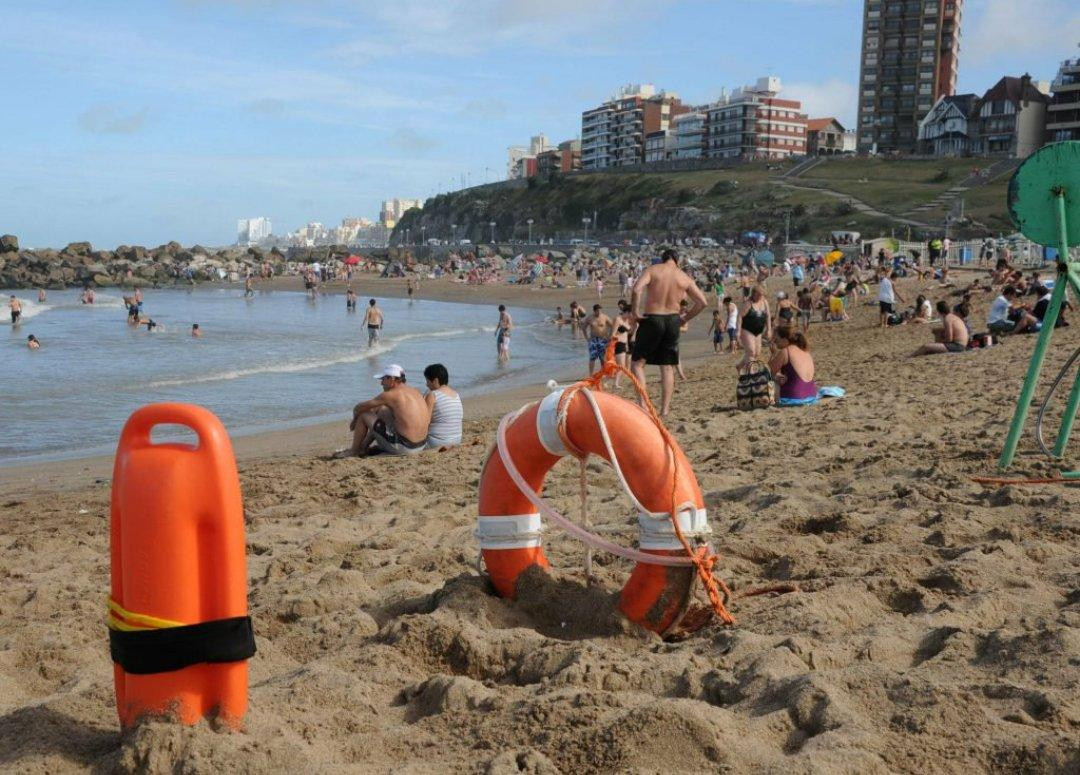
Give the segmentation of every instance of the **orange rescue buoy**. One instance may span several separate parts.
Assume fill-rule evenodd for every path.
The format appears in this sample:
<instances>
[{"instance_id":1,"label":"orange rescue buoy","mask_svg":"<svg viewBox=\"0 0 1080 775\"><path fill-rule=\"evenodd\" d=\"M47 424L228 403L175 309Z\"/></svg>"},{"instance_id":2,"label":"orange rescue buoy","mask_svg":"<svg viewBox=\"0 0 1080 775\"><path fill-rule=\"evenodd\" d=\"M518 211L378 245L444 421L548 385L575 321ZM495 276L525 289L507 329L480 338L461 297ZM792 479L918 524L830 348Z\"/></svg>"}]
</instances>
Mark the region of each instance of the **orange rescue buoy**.
<instances>
[{"instance_id":1,"label":"orange rescue buoy","mask_svg":"<svg viewBox=\"0 0 1080 775\"><path fill-rule=\"evenodd\" d=\"M480 481L478 530L483 559L497 592L504 597L515 598L518 577L530 566L550 567L540 542L541 518L532 496L540 493L547 473L562 456L595 454L613 463L609 449L617 456L630 495L644 511L639 514L640 548L645 555L687 557L686 546L676 533L670 515L672 504L677 504L677 519L684 539L703 541L710 531L701 492L688 460L678 444L667 440L649 414L631 402L608 393L558 390L500 425L500 442L487 458ZM675 624L689 602L696 567L689 563L678 566L639 561L620 594L619 608L630 620L661 634ZM504 453L532 493L527 493L517 485L504 462Z\"/></svg>"},{"instance_id":2,"label":"orange rescue buoy","mask_svg":"<svg viewBox=\"0 0 1080 775\"><path fill-rule=\"evenodd\" d=\"M238 728L247 708L248 658L256 651L248 610L243 507L235 460L227 431L215 415L202 407L176 403L147 405L132 414L122 432L115 457L111 510L111 590L108 619L118 715L123 727L130 727L143 715L174 715L187 725L208 716L216 716ZM183 425L197 433L197 446L175 443L153 444L151 428L164 424Z\"/></svg>"}]
</instances>

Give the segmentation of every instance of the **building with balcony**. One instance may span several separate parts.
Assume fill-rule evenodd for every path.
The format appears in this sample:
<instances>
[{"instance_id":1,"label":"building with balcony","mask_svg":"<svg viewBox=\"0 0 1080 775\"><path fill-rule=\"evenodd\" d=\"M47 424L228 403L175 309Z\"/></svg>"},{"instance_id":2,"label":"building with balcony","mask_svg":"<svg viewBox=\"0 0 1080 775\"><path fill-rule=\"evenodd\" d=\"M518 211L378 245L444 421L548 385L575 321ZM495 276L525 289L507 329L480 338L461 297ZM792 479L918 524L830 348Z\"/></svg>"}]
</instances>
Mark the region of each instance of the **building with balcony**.
<instances>
[{"instance_id":1,"label":"building with balcony","mask_svg":"<svg viewBox=\"0 0 1080 775\"><path fill-rule=\"evenodd\" d=\"M543 176L547 176L557 172L570 172L581 168L581 140L574 139L560 143L557 148L549 149L541 153L536 157L537 161L536 174Z\"/></svg>"},{"instance_id":2,"label":"building with balcony","mask_svg":"<svg viewBox=\"0 0 1080 775\"><path fill-rule=\"evenodd\" d=\"M1038 87L1027 74L1021 77L1004 77L976 101L969 116L968 126L972 153L1025 158L1045 144L1049 85L1044 82Z\"/></svg>"},{"instance_id":3,"label":"building with balcony","mask_svg":"<svg viewBox=\"0 0 1080 775\"><path fill-rule=\"evenodd\" d=\"M1047 107L1046 128L1046 138L1048 142L1054 142L1070 140L1080 140L1080 58L1062 62L1059 72L1051 85L1051 97Z\"/></svg>"},{"instance_id":4,"label":"building with balcony","mask_svg":"<svg viewBox=\"0 0 1080 775\"><path fill-rule=\"evenodd\" d=\"M918 133L918 152L925 155L942 156L964 156L970 152L969 116L977 99L976 94L941 96L920 123Z\"/></svg>"},{"instance_id":5,"label":"building with balcony","mask_svg":"<svg viewBox=\"0 0 1080 775\"><path fill-rule=\"evenodd\" d=\"M259 244L271 236L272 226L270 219L263 217L246 219L239 219L237 223L237 239L236 244L242 246L250 246Z\"/></svg>"},{"instance_id":6,"label":"building with balcony","mask_svg":"<svg viewBox=\"0 0 1080 775\"><path fill-rule=\"evenodd\" d=\"M845 130L838 120L832 117L808 119L806 124L807 140L807 155L839 155L844 153L844 140Z\"/></svg>"},{"instance_id":7,"label":"building with balcony","mask_svg":"<svg viewBox=\"0 0 1080 775\"><path fill-rule=\"evenodd\" d=\"M713 158L776 159L806 155L807 116L801 111L801 101L778 98L782 83L778 77L768 76L757 80L754 85L740 88L716 102L701 109L706 115L706 141L703 149L706 156Z\"/></svg>"},{"instance_id":8,"label":"building with balcony","mask_svg":"<svg viewBox=\"0 0 1080 775\"><path fill-rule=\"evenodd\" d=\"M668 129L672 119L687 109L675 94L656 90L652 84L630 85L625 87L611 99L599 106L582 113L581 162L583 170L595 170L618 166L631 166L645 162L645 138L647 134Z\"/></svg>"},{"instance_id":9,"label":"building with balcony","mask_svg":"<svg viewBox=\"0 0 1080 775\"><path fill-rule=\"evenodd\" d=\"M675 158L675 144L676 138L674 128L669 128L645 134L645 163L660 162Z\"/></svg>"},{"instance_id":10,"label":"building with balcony","mask_svg":"<svg viewBox=\"0 0 1080 775\"><path fill-rule=\"evenodd\" d=\"M680 159L702 158L706 155L707 137L706 126L707 112L696 110L678 115L672 122L675 136L675 158Z\"/></svg>"},{"instance_id":11,"label":"building with balcony","mask_svg":"<svg viewBox=\"0 0 1080 775\"><path fill-rule=\"evenodd\" d=\"M555 149L542 132L531 138L529 146L512 146L508 148L508 157L507 178L511 180L530 177L537 174L539 156L544 153Z\"/></svg>"},{"instance_id":12,"label":"building with balcony","mask_svg":"<svg viewBox=\"0 0 1080 775\"><path fill-rule=\"evenodd\" d=\"M917 149L919 123L941 97L955 94L963 0L865 0L860 70L857 145L859 152L888 152L911 153Z\"/></svg>"},{"instance_id":13,"label":"building with balcony","mask_svg":"<svg viewBox=\"0 0 1080 775\"><path fill-rule=\"evenodd\" d=\"M423 208L423 200L419 199L407 199L393 198L395 199L383 201L381 209L379 219L380 224L387 228L392 229L407 211L414 208Z\"/></svg>"}]
</instances>

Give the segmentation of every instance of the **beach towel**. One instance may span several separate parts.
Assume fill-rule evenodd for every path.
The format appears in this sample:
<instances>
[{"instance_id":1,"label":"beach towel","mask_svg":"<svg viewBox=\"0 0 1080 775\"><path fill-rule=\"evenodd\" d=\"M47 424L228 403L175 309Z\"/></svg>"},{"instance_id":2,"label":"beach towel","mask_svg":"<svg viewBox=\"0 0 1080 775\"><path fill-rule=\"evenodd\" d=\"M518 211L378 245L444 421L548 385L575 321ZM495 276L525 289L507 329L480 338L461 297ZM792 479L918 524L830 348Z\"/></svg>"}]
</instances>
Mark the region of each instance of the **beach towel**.
<instances>
[{"instance_id":1,"label":"beach towel","mask_svg":"<svg viewBox=\"0 0 1080 775\"><path fill-rule=\"evenodd\" d=\"M821 398L842 398L846 392L843 388L836 386L820 387L816 396L799 399L781 397L777 404L782 407L811 405L819 402Z\"/></svg>"}]
</instances>

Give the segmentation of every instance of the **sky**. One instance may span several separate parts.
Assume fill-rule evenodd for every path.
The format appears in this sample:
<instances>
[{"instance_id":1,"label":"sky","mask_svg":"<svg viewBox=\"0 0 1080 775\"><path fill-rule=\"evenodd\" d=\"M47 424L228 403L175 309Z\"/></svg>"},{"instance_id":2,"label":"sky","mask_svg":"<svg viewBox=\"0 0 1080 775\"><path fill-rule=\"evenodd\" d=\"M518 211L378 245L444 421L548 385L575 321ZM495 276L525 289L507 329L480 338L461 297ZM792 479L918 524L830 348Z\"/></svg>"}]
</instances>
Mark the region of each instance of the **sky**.
<instances>
[{"instance_id":1,"label":"sky","mask_svg":"<svg viewBox=\"0 0 1080 775\"><path fill-rule=\"evenodd\" d=\"M496 0L0 0L3 52L0 68L0 233L16 233L23 246L58 246L84 239L106 249L121 244L156 245L170 240L212 246L233 242L238 218L267 216L279 235L313 220L336 226L344 216L376 218L383 198L420 198L505 176L506 148L543 131L553 143L579 136L581 111L597 105L627 83L652 83L697 104L766 74L781 77L784 96L801 100L811 117L832 115L853 126L863 3L858 0ZM1052 80L1062 59L1080 54L1080 4L1067 0L965 0L958 91L983 92L1005 73Z\"/></svg>"}]
</instances>

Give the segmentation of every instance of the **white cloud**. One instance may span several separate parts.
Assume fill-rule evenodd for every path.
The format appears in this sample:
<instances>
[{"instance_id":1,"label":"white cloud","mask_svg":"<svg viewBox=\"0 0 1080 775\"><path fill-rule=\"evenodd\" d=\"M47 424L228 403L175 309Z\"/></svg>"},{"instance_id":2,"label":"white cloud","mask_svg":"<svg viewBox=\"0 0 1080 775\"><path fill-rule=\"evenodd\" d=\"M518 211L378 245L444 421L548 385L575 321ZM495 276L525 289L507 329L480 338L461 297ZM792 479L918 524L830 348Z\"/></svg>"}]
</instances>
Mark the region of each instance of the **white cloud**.
<instances>
[{"instance_id":1,"label":"white cloud","mask_svg":"<svg viewBox=\"0 0 1080 775\"><path fill-rule=\"evenodd\" d=\"M780 96L784 98L802 100L803 110L811 118L835 117L847 128L854 128L857 103L857 88L854 82L837 79L831 79L822 83L801 82L783 83Z\"/></svg>"},{"instance_id":2,"label":"white cloud","mask_svg":"<svg viewBox=\"0 0 1080 775\"><path fill-rule=\"evenodd\" d=\"M963 57L975 64L987 64L1007 55L1060 51L1062 58L1071 53L1080 39L1080 6L1069 0L984 0L971 3L965 13L977 21L969 28L963 28Z\"/></svg>"}]
</instances>

